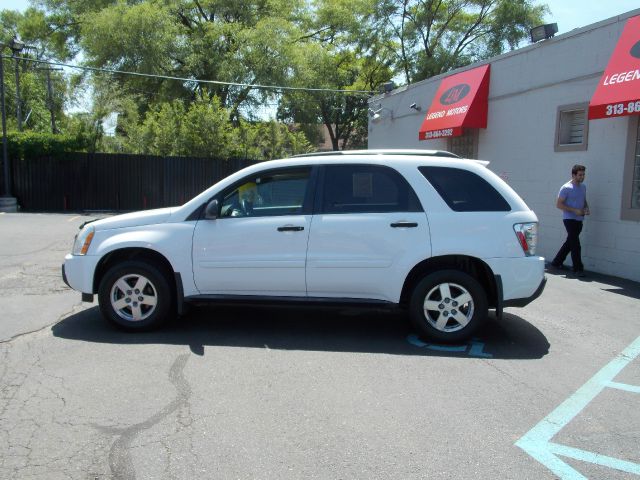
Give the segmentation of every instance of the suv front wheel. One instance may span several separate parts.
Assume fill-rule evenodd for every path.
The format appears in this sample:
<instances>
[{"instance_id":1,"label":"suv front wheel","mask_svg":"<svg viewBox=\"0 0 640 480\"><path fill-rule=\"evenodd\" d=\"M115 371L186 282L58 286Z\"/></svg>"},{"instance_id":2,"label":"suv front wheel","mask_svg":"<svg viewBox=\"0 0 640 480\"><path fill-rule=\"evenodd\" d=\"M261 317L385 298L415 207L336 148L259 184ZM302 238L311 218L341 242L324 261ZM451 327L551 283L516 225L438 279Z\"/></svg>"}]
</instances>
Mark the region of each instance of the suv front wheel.
<instances>
[{"instance_id":1,"label":"suv front wheel","mask_svg":"<svg viewBox=\"0 0 640 480\"><path fill-rule=\"evenodd\" d=\"M157 327L168 319L173 306L173 300L170 286L165 276L153 265L138 261L125 261L114 266L107 272L100 283L98 294L99 304L103 316L110 322L123 329L133 331L147 330Z\"/></svg>"},{"instance_id":2,"label":"suv front wheel","mask_svg":"<svg viewBox=\"0 0 640 480\"><path fill-rule=\"evenodd\" d=\"M433 339L444 342L459 342L469 338L482 321L486 319L488 312L488 305L485 291L481 284L473 277L466 273L455 270L443 270L426 275L415 287L412 294L410 304L410 319L419 332Z\"/></svg>"}]
</instances>

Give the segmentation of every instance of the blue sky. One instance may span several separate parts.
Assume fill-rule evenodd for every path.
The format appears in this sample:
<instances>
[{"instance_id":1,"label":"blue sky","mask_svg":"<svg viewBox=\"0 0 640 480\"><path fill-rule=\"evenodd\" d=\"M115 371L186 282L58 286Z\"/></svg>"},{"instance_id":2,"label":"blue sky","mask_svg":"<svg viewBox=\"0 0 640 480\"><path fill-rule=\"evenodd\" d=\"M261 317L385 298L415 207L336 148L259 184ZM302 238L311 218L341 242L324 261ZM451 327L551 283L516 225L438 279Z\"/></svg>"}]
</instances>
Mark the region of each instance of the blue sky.
<instances>
[{"instance_id":1,"label":"blue sky","mask_svg":"<svg viewBox=\"0 0 640 480\"><path fill-rule=\"evenodd\" d=\"M545 2L537 1L536 4L546 3L552 12L544 19L548 23L557 23L560 34L624 13L640 8L640 2L637 0L552 0Z\"/></svg>"},{"instance_id":2,"label":"blue sky","mask_svg":"<svg viewBox=\"0 0 640 480\"><path fill-rule=\"evenodd\" d=\"M635 0L548 0L546 2L542 1L536 1L537 4L546 3L551 10L551 14L546 17L545 21L549 23L557 23L559 28L559 34L621 14L640 7L640 2ZM16 9L23 10L29 5L29 0L0 0L0 9Z\"/></svg>"}]
</instances>

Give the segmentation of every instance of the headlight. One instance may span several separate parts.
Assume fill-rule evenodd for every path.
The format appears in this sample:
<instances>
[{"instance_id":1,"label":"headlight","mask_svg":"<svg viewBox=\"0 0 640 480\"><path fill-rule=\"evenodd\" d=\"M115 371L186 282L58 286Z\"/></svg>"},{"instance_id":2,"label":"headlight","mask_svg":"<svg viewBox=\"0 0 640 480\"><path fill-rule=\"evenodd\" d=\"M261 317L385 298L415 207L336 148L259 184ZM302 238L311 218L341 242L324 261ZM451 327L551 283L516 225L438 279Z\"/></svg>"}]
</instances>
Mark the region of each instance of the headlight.
<instances>
[{"instance_id":1,"label":"headlight","mask_svg":"<svg viewBox=\"0 0 640 480\"><path fill-rule=\"evenodd\" d=\"M76 237L74 243L72 254L75 255L86 255L95 233L95 228L92 226L85 226Z\"/></svg>"}]
</instances>

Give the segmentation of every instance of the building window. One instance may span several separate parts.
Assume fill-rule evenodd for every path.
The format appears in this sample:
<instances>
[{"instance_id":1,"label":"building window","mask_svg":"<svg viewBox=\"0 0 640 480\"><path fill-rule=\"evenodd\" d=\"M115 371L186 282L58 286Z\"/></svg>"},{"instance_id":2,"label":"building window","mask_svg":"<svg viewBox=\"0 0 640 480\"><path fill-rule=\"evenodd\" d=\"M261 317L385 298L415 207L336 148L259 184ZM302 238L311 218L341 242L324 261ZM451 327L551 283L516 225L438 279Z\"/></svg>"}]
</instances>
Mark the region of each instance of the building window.
<instances>
[{"instance_id":1,"label":"building window","mask_svg":"<svg viewBox=\"0 0 640 480\"><path fill-rule=\"evenodd\" d=\"M587 150L588 128L588 116L587 118L588 103L580 103L582 104L566 105L558 108L557 115L555 143L554 151L559 152Z\"/></svg>"},{"instance_id":2,"label":"building window","mask_svg":"<svg viewBox=\"0 0 640 480\"><path fill-rule=\"evenodd\" d=\"M478 149L479 129L471 129L465 128L461 136L451 137L448 140L447 150L463 158L473 159L477 159L478 153Z\"/></svg>"},{"instance_id":3,"label":"building window","mask_svg":"<svg viewBox=\"0 0 640 480\"><path fill-rule=\"evenodd\" d=\"M621 214L621 218L625 220L640 221L640 116L629 116L629 130L623 184L623 196Z\"/></svg>"}]
</instances>

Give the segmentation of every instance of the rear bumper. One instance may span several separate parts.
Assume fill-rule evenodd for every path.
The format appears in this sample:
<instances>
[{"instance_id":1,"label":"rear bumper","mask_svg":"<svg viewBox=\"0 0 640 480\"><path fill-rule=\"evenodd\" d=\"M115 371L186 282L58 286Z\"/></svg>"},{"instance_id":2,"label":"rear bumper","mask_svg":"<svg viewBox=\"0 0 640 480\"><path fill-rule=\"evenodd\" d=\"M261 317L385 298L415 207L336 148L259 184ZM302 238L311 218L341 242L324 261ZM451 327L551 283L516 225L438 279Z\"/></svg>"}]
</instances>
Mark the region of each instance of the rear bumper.
<instances>
[{"instance_id":1,"label":"rear bumper","mask_svg":"<svg viewBox=\"0 0 640 480\"><path fill-rule=\"evenodd\" d=\"M497 281L501 280L501 288L502 293L497 300L503 300L503 305L508 306L512 306L511 301L515 303L522 303L524 299L535 299L536 294L541 287L545 277L544 264L544 257L530 257L506 258L497 258L485 259L485 261L491 269Z\"/></svg>"},{"instance_id":2,"label":"rear bumper","mask_svg":"<svg viewBox=\"0 0 640 480\"><path fill-rule=\"evenodd\" d=\"M522 298L518 298L506 300L502 302L502 307L524 307L539 297L542 293L546 285L547 279L545 275L542 279L538 287L534 293L530 296Z\"/></svg>"}]
</instances>

